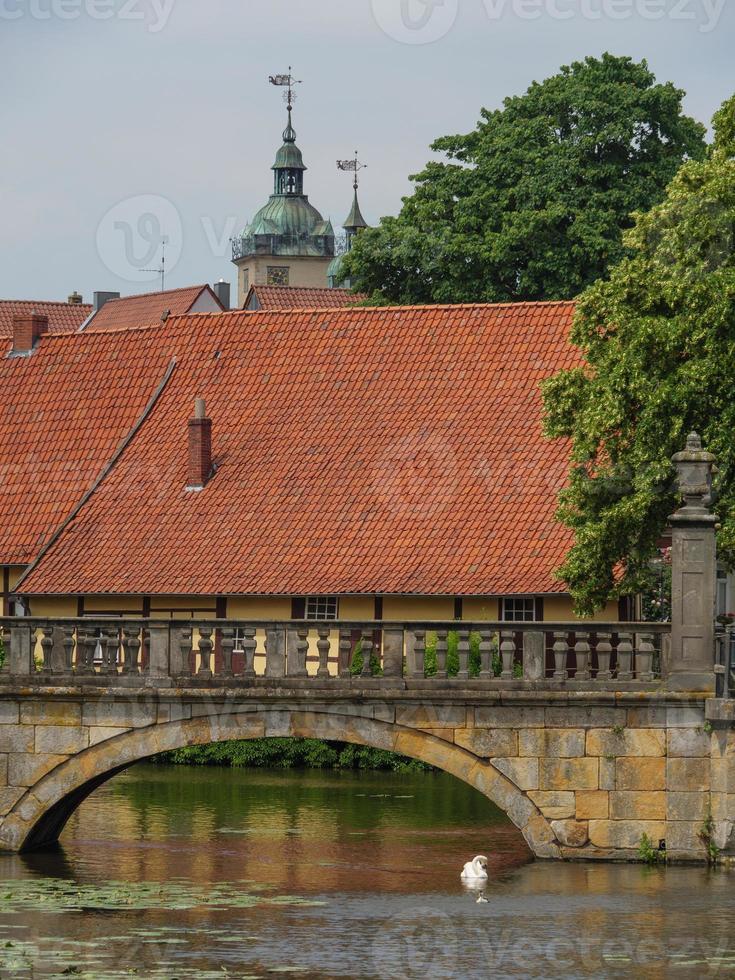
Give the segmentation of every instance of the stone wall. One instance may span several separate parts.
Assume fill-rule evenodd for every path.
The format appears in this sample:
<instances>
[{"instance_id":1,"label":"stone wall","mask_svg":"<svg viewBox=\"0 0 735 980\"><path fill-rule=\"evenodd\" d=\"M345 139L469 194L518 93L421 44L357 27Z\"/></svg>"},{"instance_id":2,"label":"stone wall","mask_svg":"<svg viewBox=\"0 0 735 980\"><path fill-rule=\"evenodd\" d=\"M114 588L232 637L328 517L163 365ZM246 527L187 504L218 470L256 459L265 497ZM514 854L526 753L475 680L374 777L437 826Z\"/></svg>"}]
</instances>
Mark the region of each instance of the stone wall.
<instances>
[{"instance_id":1,"label":"stone wall","mask_svg":"<svg viewBox=\"0 0 735 980\"><path fill-rule=\"evenodd\" d=\"M478 788L514 820L536 856L575 859L636 859L642 835L665 845L669 859L705 860L708 854L702 836L711 813L714 842L722 851L729 849L735 817L735 727L722 713L722 702L707 702L699 695L544 692L543 698L528 691L427 693L370 689L338 692L281 689L267 697L257 690L241 691L66 689L33 690L5 688L0 695L0 846L13 851L54 839L79 801L113 772L160 751L225 739L294 735L344 740L401 752L444 769ZM705 704L718 706L708 722Z\"/></svg>"}]
</instances>

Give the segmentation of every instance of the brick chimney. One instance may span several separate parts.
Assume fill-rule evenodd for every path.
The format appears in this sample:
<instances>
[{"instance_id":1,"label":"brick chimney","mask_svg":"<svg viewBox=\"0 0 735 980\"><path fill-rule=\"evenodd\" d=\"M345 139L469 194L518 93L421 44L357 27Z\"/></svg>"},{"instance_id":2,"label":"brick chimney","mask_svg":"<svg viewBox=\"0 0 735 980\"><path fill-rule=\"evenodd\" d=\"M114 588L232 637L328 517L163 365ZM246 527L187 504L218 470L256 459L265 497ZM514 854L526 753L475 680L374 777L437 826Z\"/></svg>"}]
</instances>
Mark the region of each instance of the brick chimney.
<instances>
[{"instance_id":1,"label":"brick chimney","mask_svg":"<svg viewBox=\"0 0 735 980\"><path fill-rule=\"evenodd\" d=\"M68 300L68 305L81 305L83 302L83 298L81 294L75 291L69 295Z\"/></svg>"},{"instance_id":2,"label":"brick chimney","mask_svg":"<svg viewBox=\"0 0 735 980\"><path fill-rule=\"evenodd\" d=\"M195 400L194 417L188 420L188 475L187 488L192 489L202 489L210 478L212 466L211 451L211 440L212 420L206 416L205 400L200 398Z\"/></svg>"},{"instance_id":3,"label":"brick chimney","mask_svg":"<svg viewBox=\"0 0 735 980\"><path fill-rule=\"evenodd\" d=\"M13 314L13 353L30 353L39 337L48 330L49 322L47 316L34 312L26 314Z\"/></svg>"}]
</instances>

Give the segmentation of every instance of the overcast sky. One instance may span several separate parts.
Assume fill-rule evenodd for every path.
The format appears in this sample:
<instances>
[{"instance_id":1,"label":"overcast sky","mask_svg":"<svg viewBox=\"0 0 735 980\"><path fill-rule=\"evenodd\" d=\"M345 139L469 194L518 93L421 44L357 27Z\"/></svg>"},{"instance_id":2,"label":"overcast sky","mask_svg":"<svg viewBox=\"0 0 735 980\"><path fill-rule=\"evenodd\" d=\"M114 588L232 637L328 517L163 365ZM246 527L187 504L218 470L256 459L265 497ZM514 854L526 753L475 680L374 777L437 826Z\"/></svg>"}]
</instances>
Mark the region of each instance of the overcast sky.
<instances>
[{"instance_id":1,"label":"overcast sky","mask_svg":"<svg viewBox=\"0 0 735 980\"><path fill-rule=\"evenodd\" d=\"M158 266L157 240L161 232L170 236L168 287L225 279L234 281L227 240L265 202L271 190L271 166L286 118L280 92L268 84L268 75L292 66L301 84L293 121L307 166L306 191L322 213L339 226L350 208L350 176L336 171L335 160L358 150L369 166L362 179L361 202L368 222L397 211L410 186L408 177L429 159L428 145L436 136L472 129L482 106L493 107L572 60L606 51L648 59L659 80L670 80L686 91L685 110L707 124L718 105L734 91L735 0L192 0L0 0L0 63L3 67L2 152L0 159L0 298L63 299L76 288L89 300L94 289L134 293L156 288L156 274L137 271L141 263Z\"/></svg>"}]
</instances>

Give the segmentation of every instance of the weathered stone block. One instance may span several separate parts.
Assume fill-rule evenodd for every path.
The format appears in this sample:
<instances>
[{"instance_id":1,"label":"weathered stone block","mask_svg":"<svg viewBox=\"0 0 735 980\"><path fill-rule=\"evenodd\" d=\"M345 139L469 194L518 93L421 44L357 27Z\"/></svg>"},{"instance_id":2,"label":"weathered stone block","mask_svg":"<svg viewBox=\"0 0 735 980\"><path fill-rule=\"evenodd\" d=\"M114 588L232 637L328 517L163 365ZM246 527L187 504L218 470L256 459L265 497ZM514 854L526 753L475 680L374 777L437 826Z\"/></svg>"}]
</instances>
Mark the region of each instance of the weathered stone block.
<instances>
[{"instance_id":1,"label":"weathered stone block","mask_svg":"<svg viewBox=\"0 0 735 980\"><path fill-rule=\"evenodd\" d=\"M5 754L0 754L0 787L5 787L7 783L8 755L4 753Z\"/></svg>"},{"instance_id":2,"label":"weathered stone block","mask_svg":"<svg viewBox=\"0 0 735 980\"><path fill-rule=\"evenodd\" d=\"M586 751L589 756L614 756L659 757L665 755L666 747L666 732L662 729L626 729L615 731L611 729L601 729L597 728L587 731Z\"/></svg>"},{"instance_id":3,"label":"weathered stone block","mask_svg":"<svg viewBox=\"0 0 735 980\"><path fill-rule=\"evenodd\" d=\"M11 724L17 724L19 721L19 704L8 701L0 701L0 725Z\"/></svg>"},{"instance_id":4,"label":"weathered stone block","mask_svg":"<svg viewBox=\"0 0 735 980\"><path fill-rule=\"evenodd\" d=\"M138 702L126 700L116 701L89 702L84 704L82 715L82 724L91 726L104 727L128 728L143 727L154 724L157 716L157 704L149 702Z\"/></svg>"},{"instance_id":5,"label":"weathered stone block","mask_svg":"<svg viewBox=\"0 0 735 980\"><path fill-rule=\"evenodd\" d=\"M616 759L615 766L615 786L617 790L638 790L653 791L664 790L666 786L666 760L662 758L643 758L621 757Z\"/></svg>"},{"instance_id":6,"label":"weathered stone block","mask_svg":"<svg viewBox=\"0 0 735 980\"><path fill-rule=\"evenodd\" d=\"M615 791L610 793L610 803L609 818L615 820L666 820L666 793L662 791L647 792L643 791L634 792L628 791Z\"/></svg>"},{"instance_id":7,"label":"weathered stone block","mask_svg":"<svg viewBox=\"0 0 735 980\"><path fill-rule=\"evenodd\" d=\"M667 731L667 754L671 757L688 757L709 758L711 750L711 735L702 729L690 728L677 728Z\"/></svg>"},{"instance_id":8,"label":"weathered stone block","mask_svg":"<svg viewBox=\"0 0 735 980\"><path fill-rule=\"evenodd\" d=\"M54 754L74 754L88 747L89 741L89 729L85 727L61 726L36 726L35 747L36 752Z\"/></svg>"},{"instance_id":9,"label":"weathered stone block","mask_svg":"<svg viewBox=\"0 0 735 980\"><path fill-rule=\"evenodd\" d=\"M89 735L89 745L92 746L112 738L131 730L132 729L105 727L91 727L88 729Z\"/></svg>"},{"instance_id":10,"label":"weathered stone block","mask_svg":"<svg viewBox=\"0 0 735 980\"><path fill-rule=\"evenodd\" d=\"M479 757L486 758L497 756L514 756L518 754L518 737L515 731L508 729L484 729L480 728L470 729L461 728L454 731L454 740L456 744L472 752Z\"/></svg>"},{"instance_id":11,"label":"weathered stone block","mask_svg":"<svg viewBox=\"0 0 735 980\"><path fill-rule=\"evenodd\" d=\"M499 705L476 707L474 710L476 727L489 728L512 728L521 729L531 727L544 727L544 708L536 706L522 707Z\"/></svg>"},{"instance_id":12,"label":"weathered stone block","mask_svg":"<svg viewBox=\"0 0 735 980\"><path fill-rule=\"evenodd\" d=\"M30 753L23 753L19 754L10 754L8 762L8 785L30 787L48 773L67 759L65 755Z\"/></svg>"},{"instance_id":13,"label":"weathered stone block","mask_svg":"<svg viewBox=\"0 0 735 980\"><path fill-rule=\"evenodd\" d=\"M192 705L180 702L168 702L157 705L157 722L164 723L189 719L192 717Z\"/></svg>"},{"instance_id":14,"label":"weathered stone block","mask_svg":"<svg viewBox=\"0 0 735 980\"><path fill-rule=\"evenodd\" d=\"M467 709L460 705L438 705L411 704L396 706L396 724L408 727L426 729L467 727Z\"/></svg>"},{"instance_id":15,"label":"weathered stone block","mask_svg":"<svg viewBox=\"0 0 735 980\"><path fill-rule=\"evenodd\" d=\"M666 709L666 722L667 728L703 728L705 723L704 708L681 706L673 706Z\"/></svg>"},{"instance_id":16,"label":"weathered stone block","mask_svg":"<svg viewBox=\"0 0 735 980\"><path fill-rule=\"evenodd\" d=\"M580 757L585 755L585 733L583 729L539 729L535 728L519 731L519 755L524 756L551 757Z\"/></svg>"},{"instance_id":17,"label":"weathered stone block","mask_svg":"<svg viewBox=\"0 0 735 980\"><path fill-rule=\"evenodd\" d=\"M493 758L493 765L523 791L539 789L539 760L535 758Z\"/></svg>"},{"instance_id":18,"label":"weathered stone block","mask_svg":"<svg viewBox=\"0 0 735 980\"><path fill-rule=\"evenodd\" d=\"M683 758L669 758L667 762L667 785L670 791L705 791L710 789L710 764L699 759Z\"/></svg>"},{"instance_id":19,"label":"weathered stone block","mask_svg":"<svg viewBox=\"0 0 735 980\"><path fill-rule=\"evenodd\" d=\"M710 777L711 783L710 787L712 792L724 794L735 793L735 758L731 756L721 758L713 758L708 764L707 760L701 760L701 766L709 768ZM688 786L681 789L692 789Z\"/></svg>"},{"instance_id":20,"label":"weathered stone block","mask_svg":"<svg viewBox=\"0 0 735 980\"><path fill-rule=\"evenodd\" d=\"M69 725L73 726L82 724L81 713L81 706L78 702L55 701L38 701L22 702L20 706L20 718L21 724L36 725Z\"/></svg>"},{"instance_id":21,"label":"weathered stone block","mask_svg":"<svg viewBox=\"0 0 735 980\"><path fill-rule=\"evenodd\" d=\"M536 810L531 800L525 795L521 793L517 793L511 803L507 808L506 813L516 826L520 828L524 827L536 812Z\"/></svg>"},{"instance_id":22,"label":"weathered stone block","mask_svg":"<svg viewBox=\"0 0 735 980\"><path fill-rule=\"evenodd\" d=\"M8 814L23 795L26 789L20 787L5 787L0 790L0 816L4 816Z\"/></svg>"},{"instance_id":23,"label":"weathered stone block","mask_svg":"<svg viewBox=\"0 0 735 980\"><path fill-rule=\"evenodd\" d=\"M607 727L611 728L617 725L626 725L626 710L622 708L574 705L566 706L552 706L545 708L545 723L548 728L592 728Z\"/></svg>"},{"instance_id":24,"label":"weathered stone block","mask_svg":"<svg viewBox=\"0 0 735 980\"><path fill-rule=\"evenodd\" d=\"M667 807L666 816L669 821L704 821L708 812L708 794L701 792L686 792L668 791L667 796Z\"/></svg>"},{"instance_id":25,"label":"weathered stone block","mask_svg":"<svg viewBox=\"0 0 735 980\"><path fill-rule=\"evenodd\" d=\"M666 835L667 849L671 851L686 851L701 857L705 855L705 845L699 835L702 830L702 821L669 821L667 824Z\"/></svg>"},{"instance_id":26,"label":"weathered stone block","mask_svg":"<svg viewBox=\"0 0 735 980\"><path fill-rule=\"evenodd\" d=\"M545 791L529 791L528 796L543 813L547 819L564 819L574 816L575 810L575 794L570 791L557 792Z\"/></svg>"},{"instance_id":27,"label":"weathered stone block","mask_svg":"<svg viewBox=\"0 0 735 980\"><path fill-rule=\"evenodd\" d=\"M608 791L616 789L615 770L615 758L599 758L599 789Z\"/></svg>"},{"instance_id":28,"label":"weathered stone block","mask_svg":"<svg viewBox=\"0 0 735 980\"><path fill-rule=\"evenodd\" d=\"M524 837L535 854L540 857L559 857L559 852L554 833L549 823L540 814L536 814L531 817L526 825L522 830Z\"/></svg>"},{"instance_id":29,"label":"weathered stone block","mask_svg":"<svg viewBox=\"0 0 735 980\"><path fill-rule=\"evenodd\" d=\"M34 749L34 730L33 726L18 725L4 725L0 727L0 753L19 752L32 752Z\"/></svg>"},{"instance_id":30,"label":"weathered stone block","mask_svg":"<svg viewBox=\"0 0 735 980\"><path fill-rule=\"evenodd\" d=\"M667 711L666 707L654 706L642 706L627 708L627 727L632 729L639 728L666 728L666 724Z\"/></svg>"},{"instance_id":31,"label":"weathered stone block","mask_svg":"<svg viewBox=\"0 0 735 980\"><path fill-rule=\"evenodd\" d=\"M573 847L581 847L585 845L589 839L587 822L582 822L571 819L564 820L555 820L551 822L551 827L560 843L564 846Z\"/></svg>"},{"instance_id":32,"label":"weathered stone block","mask_svg":"<svg viewBox=\"0 0 735 980\"><path fill-rule=\"evenodd\" d=\"M609 815L609 792L600 790L598 791L578 791L575 795L576 816L578 820L603 819L608 819Z\"/></svg>"},{"instance_id":33,"label":"weathered stone block","mask_svg":"<svg viewBox=\"0 0 735 980\"><path fill-rule=\"evenodd\" d=\"M539 778L539 788L543 790L590 790L598 788L599 772L598 758L578 758L576 759L540 759Z\"/></svg>"},{"instance_id":34,"label":"weathered stone block","mask_svg":"<svg viewBox=\"0 0 735 980\"><path fill-rule=\"evenodd\" d=\"M589 838L591 843L599 847L608 848L637 849L644 833L653 841L654 847L658 845L658 841L666 838L666 823L662 821L624 820L590 820L589 825Z\"/></svg>"}]
</instances>

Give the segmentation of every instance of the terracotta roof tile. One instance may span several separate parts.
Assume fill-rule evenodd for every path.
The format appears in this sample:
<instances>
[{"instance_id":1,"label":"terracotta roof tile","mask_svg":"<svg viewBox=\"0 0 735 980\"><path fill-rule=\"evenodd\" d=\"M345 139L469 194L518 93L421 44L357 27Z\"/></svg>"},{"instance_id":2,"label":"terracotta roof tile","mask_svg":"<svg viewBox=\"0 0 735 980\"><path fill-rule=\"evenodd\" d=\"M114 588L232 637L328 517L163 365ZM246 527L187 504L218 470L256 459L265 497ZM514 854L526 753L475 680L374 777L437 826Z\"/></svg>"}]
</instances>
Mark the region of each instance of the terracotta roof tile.
<instances>
[{"instance_id":1,"label":"terracotta roof tile","mask_svg":"<svg viewBox=\"0 0 735 980\"><path fill-rule=\"evenodd\" d=\"M17 409L36 432L24 450L29 458L44 455L62 463L80 440L69 413L76 411L95 447L104 418L108 448L116 444L174 354L176 370L148 419L112 471L28 577L21 591L34 593L250 594L375 593L462 594L544 593L564 591L552 573L570 544L570 532L554 521L555 496L567 473L568 445L541 437L539 381L580 358L567 341L573 304L535 304L234 313L173 318L157 330L116 335L117 364L103 338L45 340L23 365L43 401L50 371L61 377L60 348L66 346L65 365L84 379L82 403L55 395L47 411L57 420L58 433L40 438L35 398L24 395ZM201 493L186 492L187 424L195 397L205 397L213 425L213 454L218 470ZM20 479L16 492L14 525L22 537L30 487ZM112 406L125 397L134 402L123 421ZM44 506L56 505L51 479ZM95 473L102 451L87 468ZM102 402L95 409L94 384Z\"/></svg>"},{"instance_id":2,"label":"terracotta roof tile","mask_svg":"<svg viewBox=\"0 0 735 980\"><path fill-rule=\"evenodd\" d=\"M85 332L97 332L124 329L160 326L163 313L168 310L172 316L189 313L202 294L208 291L217 306L221 308L219 301L208 285L198 285L171 290L123 297L107 301L102 308L91 320Z\"/></svg>"},{"instance_id":3,"label":"terracotta roof tile","mask_svg":"<svg viewBox=\"0 0 735 980\"><path fill-rule=\"evenodd\" d=\"M332 288L254 285L250 289L244 305L246 310L254 297L256 303L255 308L262 310L340 308L357 304L365 297L361 294L357 294L348 289Z\"/></svg>"},{"instance_id":4,"label":"terracotta roof tile","mask_svg":"<svg viewBox=\"0 0 735 980\"><path fill-rule=\"evenodd\" d=\"M60 333L76 333L92 312L92 306L88 304L73 304L66 302L0 300L0 338L13 338L13 317L17 314L28 314L36 311L49 317L49 332Z\"/></svg>"}]
</instances>

